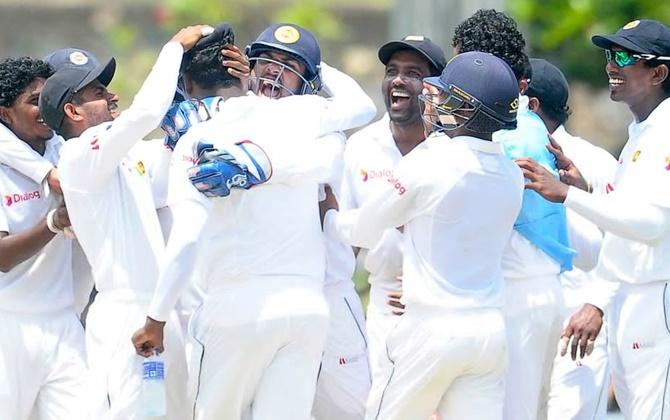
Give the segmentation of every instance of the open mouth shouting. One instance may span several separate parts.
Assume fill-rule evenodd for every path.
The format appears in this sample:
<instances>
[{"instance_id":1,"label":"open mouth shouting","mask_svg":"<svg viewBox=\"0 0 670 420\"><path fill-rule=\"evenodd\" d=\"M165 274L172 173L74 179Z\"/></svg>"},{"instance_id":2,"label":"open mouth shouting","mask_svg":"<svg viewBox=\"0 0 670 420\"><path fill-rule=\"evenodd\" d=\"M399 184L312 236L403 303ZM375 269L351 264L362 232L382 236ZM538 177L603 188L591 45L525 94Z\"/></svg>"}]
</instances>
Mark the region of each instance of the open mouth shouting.
<instances>
[{"instance_id":1,"label":"open mouth shouting","mask_svg":"<svg viewBox=\"0 0 670 420\"><path fill-rule=\"evenodd\" d=\"M404 108L408 106L411 98L410 94L406 91L398 89L392 89L390 95L390 99L391 103L390 104L392 109L399 109Z\"/></svg>"}]
</instances>

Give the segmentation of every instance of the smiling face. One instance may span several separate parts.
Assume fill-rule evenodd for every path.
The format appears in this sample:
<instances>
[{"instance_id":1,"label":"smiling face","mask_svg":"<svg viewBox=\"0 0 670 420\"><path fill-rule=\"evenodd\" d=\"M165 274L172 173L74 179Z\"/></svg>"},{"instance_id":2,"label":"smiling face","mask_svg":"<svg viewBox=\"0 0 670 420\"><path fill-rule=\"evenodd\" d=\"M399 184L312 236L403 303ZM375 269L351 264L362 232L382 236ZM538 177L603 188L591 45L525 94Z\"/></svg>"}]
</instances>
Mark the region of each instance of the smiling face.
<instances>
[{"instance_id":1,"label":"smiling face","mask_svg":"<svg viewBox=\"0 0 670 420\"><path fill-rule=\"evenodd\" d=\"M255 81L254 92L261 96L275 99L292 95L298 93L303 85L303 81L300 76L304 76L306 68L304 64L291 56L280 52L272 51L268 51L260 54L253 68L251 78Z\"/></svg>"},{"instance_id":2,"label":"smiling face","mask_svg":"<svg viewBox=\"0 0 670 420\"><path fill-rule=\"evenodd\" d=\"M89 128L114 119L114 114L118 108L114 100L115 95L108 92L105 86L97 80L96 79L78 92L76 100L73 100L72 104L75 108L77 113L84 118L85 127Z\"/></svg>"},{"instance_id":3,"label":"smiling face","mask_svg":"<svg viewBox=\"0 0 670 420\"><path fill-rule=\"evenodd\" d=\"M423 78L431 76L431 68L427 60L417 52L410 50L400 50L393 54L386 65L384 78L382 84L382 93L384 97L385 105L391 121L397 124L412 124L416 122L421 123L421 117L418 97L423 88Z\"/></svg>"},{"instance_id":4,"label":"smiling face","mask_svg":"<svg viewBox=\"0 0 670 420\"><path fill-rule=\"evenodd\" d=\"M40 115L38 103L39 95L46 81L44 78L35 78L16 99L11 107L2 107L3 120L16 136L29 144L43 142L51 138L53 134L51 129L44 123Z\"/></svg>"},{"instance_id":5,"label":"smiling face","mask_svg":"<svg viewBox=\"0 0 670 420\"><path fill-rule=\"evenodd\" d=\"M623 102L631 106L635 106L645 101L653 87L652 80L654 76L653 68L645 66L644 60L639 60L634 64L621 67L613 61L609 61L606 65L605 69L609 79L608 83L610 94L610 98L614 101ZM621 47L613 46L611 51L624 51Z\"/></svg>"}]
</instances>

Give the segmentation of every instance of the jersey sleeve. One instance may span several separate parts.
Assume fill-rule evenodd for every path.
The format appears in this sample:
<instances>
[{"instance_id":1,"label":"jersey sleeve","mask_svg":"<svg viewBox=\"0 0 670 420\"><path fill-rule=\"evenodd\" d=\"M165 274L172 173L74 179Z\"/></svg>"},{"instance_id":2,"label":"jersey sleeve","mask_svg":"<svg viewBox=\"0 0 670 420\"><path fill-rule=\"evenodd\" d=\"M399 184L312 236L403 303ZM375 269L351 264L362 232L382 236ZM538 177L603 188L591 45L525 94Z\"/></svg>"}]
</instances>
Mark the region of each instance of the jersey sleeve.
<instances>
[{"instance_id":1,"label":"jersey sleeve","mask_svg":"<svg viewBox=\"0 0 670 420\"><path fill-rule=\"evenodd\" d=\"M203 195L192 185L187 176L187 169L192 166L196 158L194 145L198 126L194 127L184 136L179 141L172 155L169 174L167 201L172 217L172 225L166 248L164 261L161 265L158 281L148 314L153 319L160 321L166 321L188 283L195 268L201 236L211 211L212 201Z\"/></svg>"},{"instance_id":2,"label":"jersey sleeve","mask_svg":"<svg viewBox=\"0 0 670 420\"><path fill-rule=\"evenodd\" d=\"M85 131L83 135L67 142L63 149L59 169L61 173L62 182L70 189L82 191L99 189L113 174L122 159L135 144L157 127L171 103L176 84L183 51L182 45L173 41L164 46L152 70L134 99L132 105L104 129L100 126Z\"/></svg>"},{"instance_id":3,"label":"jersey sleeve","mask_svg":"<svg viewBox=\"0 0 670 420\"><path fill-rule=\"evenodd\" d=\"M313 95L307 95L295 96L282 99L287 104L298 103L294 105L301 110L295 115L299 118L295 123L313 139L333 132L342 131L362 126L370 121L376 115L376 108L372 100L353 78L322 62L322 77L325 91L331 94L329 98Z\"/></svg>"},{"instance_id":4,"label":"jersey sleeve","mask_svg":"<svg viewBox=\"0 0 670 420\"><path fill-rule=\"evenodd\" d=\"M328 215L328 223L335 223L331 228L336 231L341 240L354 246L371 249L376 245L386 229L402 226L417 216L433 206L441 194L425 178L425 174L421 169L423 154L416 153L403 158L395 171L395 176L389 179L386 188L381 189L363 204L361 208L354 210L346 210L336 215ZM448 187L441 184L440 189L444 187Z\"/></svg>"},{"instance_id":5,"label":"jersey sleeve","mask_svg":"<svg viewBox=\"0 0 670 420\"><path fill-rule=\"evenodd\" d=\"M565 203L566 207L572 209L601 228L623 238L638 241L654 241L666 235L670 228L670 206L662 207L656 204L639 202L615 196L603 196L595 194L591 194L571 186L568 191Z\"/></svg>"},{"instance_id":6,"label":"jersey sleeve","mask_svg":"<svg viewBox=\"0 0 670 420\"><path fill-rule=\"evenodd\" d=\"M37 183L42 183L49 172L53 168L53 164L36 152L25 143L16 137L13 132L0 123L0 163L4 164L13 168L31 179Z\"/></svg>"}]
</instances>

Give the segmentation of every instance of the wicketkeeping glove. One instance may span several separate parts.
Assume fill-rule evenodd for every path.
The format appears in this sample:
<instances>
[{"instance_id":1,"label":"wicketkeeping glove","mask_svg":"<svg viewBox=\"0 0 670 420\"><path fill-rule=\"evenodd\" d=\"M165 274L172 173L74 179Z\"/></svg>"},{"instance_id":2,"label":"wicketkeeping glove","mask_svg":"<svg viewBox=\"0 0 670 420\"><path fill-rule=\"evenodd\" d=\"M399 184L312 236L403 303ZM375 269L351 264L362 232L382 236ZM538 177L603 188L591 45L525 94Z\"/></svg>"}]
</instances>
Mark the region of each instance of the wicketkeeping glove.
<instances>
[{"instance_id":1,"label":"wicketkeeping glove","mask_svg":"<svg viewBox=\"0 0 670 420\"><path fill-rule=\"evenodd\" d=\"M220 107L224 100L221 96L217 96L205 98L201 100L195 99L183 101L175 104L168 110L161 123L161 128L165 133L164 144L168 147L173 150L179 138L183 135L194 125L210 119L219 112Z\"/></svg>"},{"instance_id":2,"label":"wicketkeeping glove","mask_svg":"<svg viewBox=\"0 0 670 420\"><path fill-rule=\"evenodd\" d=\"M243 141L224 148L215 148L212 144L201 142L197 145L197 156L196 165L188 169L188 176L191 182L200 192L209 197L225 197L229 195L231 188L237 188L248 189L255 185L265 183L272 176L272 165L266 153L255 143L248 141Z\"/></svg>"}]
</instances>

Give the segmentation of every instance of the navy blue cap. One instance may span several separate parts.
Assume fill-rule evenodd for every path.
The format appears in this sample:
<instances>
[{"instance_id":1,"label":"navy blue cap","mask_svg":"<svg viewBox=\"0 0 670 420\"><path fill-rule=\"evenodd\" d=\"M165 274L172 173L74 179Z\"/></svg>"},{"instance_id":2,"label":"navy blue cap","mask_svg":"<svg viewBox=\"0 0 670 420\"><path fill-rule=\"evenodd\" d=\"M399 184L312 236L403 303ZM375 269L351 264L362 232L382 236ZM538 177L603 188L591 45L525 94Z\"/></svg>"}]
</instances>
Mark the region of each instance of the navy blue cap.
<instances>
[{"instance_id":1,"label":"navy blue cap","mask_svg":"<svg viewBox=\"0 0 670 420\"><path fill-rule=\"evenodd\" d=\"M82 49L74 48L64 48L52 52L44 57L43 60L52 66L57 71L65 67L81 67L89 69L93 69L101 65L100 63L94 55L90 52Z\"/></svg>"},{"instance_id":2,"label":"navy blue cap","mask_svg":"<svg viewBox=\"0 0 670 420\"><path fill-rule=\"evenodd\" d=\"M444 52L441 48L427 37L420 35L409 35L398 41L392 41L385 44L378 50L378 56L381 62L386 66L394 53L401 50L409 50L417 52L425 58L433 68L433 75L438 76L443 70L446 65L446 60Z\"/></svg>"},{"instance_id":3,"label":"navy blue cap","mask_svg":"<svg viewBox=\"0 0 670 420\"><path fill-rule=\"evenodd\" d=\"M269 51L278 51L283 52L297 59L306 66L306 70L305 79L310 80L319 75L320 64L321 60L321 52L319 44L313 33L306 29L294 24L284 23L274 24L263 30L256 40L247 47L246 52L249 58L257 58L261 53ZM254 67L255 61L251 60L250 66Z\"/></svg>"},{"instance_id":4,"label":"navy blue cap","mask_svg":"<svg viewBox=\"0 0 670 420\"><path fill-rule=\"evenodd\" d=\"M77 67L65 66L48 78L39 97L39 105L40 113L46 124L57 133L60 134L60 130L65 117L64 106L71 101L74 94L81 90L95 80L107 86L112 79L115 69L116 64L115 59L111 59L107 65L103 66L99 66L93 69L82 67Z\"/></svg>"},{"instance_id":5,"label":"navy blue cap","mask_svg":"<svg viewBox=\"0 0 670 420\"><path fill-rule=\"evenodd\" d=\"M562 109L566 107L569 95L569 87L568 82L563 73L555 66L546 60L537 58L531 58L530 63L532 70L532 77L526 95L530 97L537 97L543 105L548 105L549 107Z\"/></svg>"},{"instance_id":6,"label":"navy blue cap","mask_svg":"<svg viewBox=\"0 0 670 420\"><path fill-rule=\"evenodd\" d=\"M440 76L425 78L424 81L446 92L451 91L450 86L456 87L463 94L468 95L476 99L485 107L484 112L506 123L511 124L515 123L518 107L519 85L513 71L505 61L491 54L477 51L472 51L457 55L450 60Z\"/></svg>"},{"instance_id":7,"label":"navy blue cap","mask_svg":"<svg viewBox=\"0 0 670 420\"><path fill-rule=\"evenodd\" d=\"M658 57L663 56L670 56L670 28L667 26L655 20L640 19L632 21L625 25L613 35L597 35L592 37L592 43L603 49L610 49L614 46L618 46L629 51L641 54L650 54Z\"/></svg>"}]
</instances>

